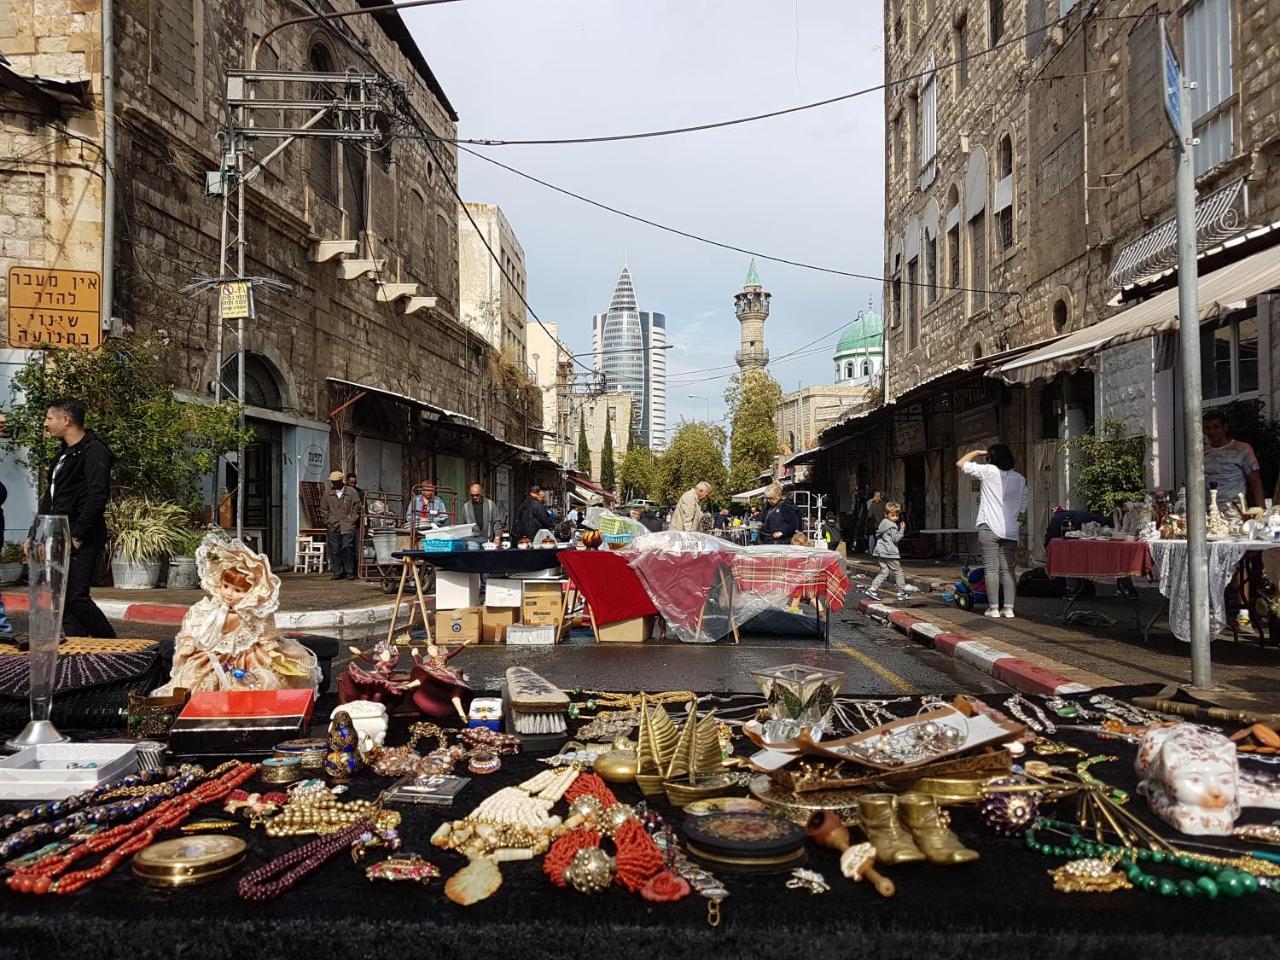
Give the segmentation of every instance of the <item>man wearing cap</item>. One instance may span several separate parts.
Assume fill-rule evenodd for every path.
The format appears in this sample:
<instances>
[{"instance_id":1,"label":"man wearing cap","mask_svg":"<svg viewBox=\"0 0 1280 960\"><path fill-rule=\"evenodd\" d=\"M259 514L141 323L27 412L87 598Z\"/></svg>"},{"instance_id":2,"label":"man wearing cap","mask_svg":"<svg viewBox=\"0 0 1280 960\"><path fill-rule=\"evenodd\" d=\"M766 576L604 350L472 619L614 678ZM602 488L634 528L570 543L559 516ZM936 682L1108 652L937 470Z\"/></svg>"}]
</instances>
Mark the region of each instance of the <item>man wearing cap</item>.
<instances>
[{"instance_id":1,"label":"man wearing cap","mask_svg":"<svg viewBox=\"0 0 1280 960\"><path fill-rule=\"evenodd\" d=\"M346 485L344 474L336 469L330 475L331 489L326 492L322 502L322 519L326 528L332 580L357 579L355 541L361 518L360 499L354 488Z\"/></svg>"}]
</instances>

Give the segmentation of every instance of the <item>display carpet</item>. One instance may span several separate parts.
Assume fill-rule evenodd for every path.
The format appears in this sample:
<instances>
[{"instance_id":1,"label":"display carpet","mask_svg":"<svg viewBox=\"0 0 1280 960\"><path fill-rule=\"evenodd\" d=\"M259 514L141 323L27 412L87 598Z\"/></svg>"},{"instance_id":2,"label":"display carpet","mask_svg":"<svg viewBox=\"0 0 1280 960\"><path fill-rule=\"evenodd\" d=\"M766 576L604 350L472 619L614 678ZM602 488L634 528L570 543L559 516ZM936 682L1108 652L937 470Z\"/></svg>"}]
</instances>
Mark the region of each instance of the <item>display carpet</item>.
<instances>
[{"instance_id":1,"label":"display carpet","mask_svg":"<svg viewBox=\"0 0 1280 960\"><path fill-rule=\"evenodd\" d=\"M1046 870L1062 863L1027 851L1020 840L993 838L967 809L955 808L953 828L982 858L974 864L949 867L922 865L882 868L899 889L891 900L840 877L834 852L811 847L808 865L824 874L832 891L818 895L785 888L787 876L721 877L729 890L718 929L708 925L707 901L694 894L674 904L652 904L617 887L595 897L551 886L537 861L502 865L503 885L493 897L467 909L445 899L441 884L370 883L349 855L338 855L284 896L260 905L235 898L235 877L183 890L153 889L134 881L127 867L70 896L23 897L0 887L0 957L244 960L251 957L328 958L581 958L593 960L684 960L697 957L767 957L773 960L1024 958L1031 960L1261 958L1280 956L1280 900L1271 892L1209 902L1130 891L1107 894L1055 893ZM535 758L509 758L497 774L474 778L450 810L402 805L405 850L421 852L449 876L463 865L462 857L430 848L429 837L442 819L462 816L501 784L516 783L545 768ZM1132 746L1100 743L1090 734L1064 734L1060 738L1092 753L1119 755L1120 761L1096 764L1091 771L1113 785L1133 790ZM245 827L234 832L251 843L244 871L255 868L306 840L270 839ZM387 782L366 774L355 781L348 797L372 796ZM637 803L642 797L634 787L620 787L619 799ZM678 825L682 815L662 804L657 808ZM1266 812L1254 810L1245 819L1266 823ZM1145 815L1145 802L1135 796L1129 806ZM315 715L329 715L325 697ZM220 812L205 808L196 818Z\"/></svg>"}]
</instances>

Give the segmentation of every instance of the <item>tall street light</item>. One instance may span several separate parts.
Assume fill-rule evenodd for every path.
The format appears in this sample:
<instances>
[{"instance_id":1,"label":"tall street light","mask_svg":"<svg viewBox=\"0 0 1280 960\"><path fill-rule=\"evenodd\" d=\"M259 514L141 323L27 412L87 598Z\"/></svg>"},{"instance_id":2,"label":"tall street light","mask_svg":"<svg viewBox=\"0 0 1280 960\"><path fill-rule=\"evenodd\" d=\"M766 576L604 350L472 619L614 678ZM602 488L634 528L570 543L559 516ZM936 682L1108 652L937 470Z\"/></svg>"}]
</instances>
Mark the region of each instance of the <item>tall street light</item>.
<instances>
[{"instance_id":1,"label":"tall street light","mask_svg":"<svg viewBox=\"0 0 1280 960\"><path fill-rule=\"evenodd\" d=\"M691 399L700 399L706 401L707 406L706 413L706 422L710 425L710 397L699 395L686 395Z\"/></svg>"}]
</instances>

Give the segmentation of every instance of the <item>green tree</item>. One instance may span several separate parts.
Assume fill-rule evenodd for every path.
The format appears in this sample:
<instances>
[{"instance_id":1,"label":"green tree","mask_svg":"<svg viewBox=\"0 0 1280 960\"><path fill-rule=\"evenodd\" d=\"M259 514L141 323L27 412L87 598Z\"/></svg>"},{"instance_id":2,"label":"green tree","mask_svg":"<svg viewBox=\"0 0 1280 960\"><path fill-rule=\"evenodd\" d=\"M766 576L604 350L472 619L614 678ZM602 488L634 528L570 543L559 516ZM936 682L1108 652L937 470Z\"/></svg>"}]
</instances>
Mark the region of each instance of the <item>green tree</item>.
<instances>
[{"instance_id":1,"label":"green tree","mask_svg":"<svg viewBox=\"0 0 1280 960\"><path fill-rule=\"evenodd\" d=\"M679 496L700 481L711 483L713 489L708 505L720 503L725 495L727 474L724 462L724 454L727 438L722 427L702 422L692 422L681 420L668 448L658 462L658 486L661 496L656 499L663 503L674 503Z\"/></svg>"},{"instance_id":2,"label":"green tree","mask_svg":"<svg viewBox=\"0 0 1280 960\"><path fill-rule=\"evenodd\" d=\"M615 476L614 447L612 437L612 427L606 429L602 448L601 459L600 484L608 491L613 491L615 487Z\"/></svg>"},{"instance_id":3,"label":"green tree","mask_svg":"<svg viewBox=\"0 0 1280 960\"><path fill-rule=\"evenodd\" d=\"M238 407L234 402L213 403L181 402L168 385L160 355L145 341L109 341L98 351L67 350L34 353L13 378L5 448L16 455L18 462L36 472L56 452L57 442L44 436L43 423L48 403L65 396L80 399L87 407L85 427L94 431L114 453L113 488L195 509L199 505L202 480L214 470L217 457L252 439L250 434L241 435L237 427Z\"/></svg>"},{"instance_id":4,"label":"green tree","mask_svg":"<svg viewBox=\"0 0 1280 960\"><path fill-rule=\"evenodd\" d=\"M591 456L586 434L584 417L580 413L579 422L579 432L577 454L577 470L589 479L591 475Z\"/></svg>"},{"instance_id":5,"label":"green tree","mask_svg":"<svg viewBox=\"0 0 1280 960\"><path fill-rule=\"evenodd\" d=\"M629 448L623 459L619 472L622 496L625 500L646 499L657 501L662 499L658 460L650 449L644 446L635 446Z\"/></svg>"},{"instance_id":6,"label":"green tree","mask_svg":"<svg viewBox=\"0 0 1280 960\"><path fill-rule=\"evenodd\" d=\"M1145 466L1149 438L1143 435L1128 437L1123 422L1107 418L1092 431L1064 444L1077 457L1072 492L1084 500L1086 508L1106 515L1128 500L1141 501L1146 495Z\"/></svg>"},{"instance_id":7,"label":"green tree","mask_svg":"<svg viewBox=\"0 0 1280 960\"><path fill-rule=\"evenodd\" d=\"M782 396L781 388L765 370L752 368L732 377L725 394L732 429L729 456L729 485L736 491L755 488L758 475L772 470L775 457L779 451L775 423L775 413Z\"/></svg>"}]
</instances>

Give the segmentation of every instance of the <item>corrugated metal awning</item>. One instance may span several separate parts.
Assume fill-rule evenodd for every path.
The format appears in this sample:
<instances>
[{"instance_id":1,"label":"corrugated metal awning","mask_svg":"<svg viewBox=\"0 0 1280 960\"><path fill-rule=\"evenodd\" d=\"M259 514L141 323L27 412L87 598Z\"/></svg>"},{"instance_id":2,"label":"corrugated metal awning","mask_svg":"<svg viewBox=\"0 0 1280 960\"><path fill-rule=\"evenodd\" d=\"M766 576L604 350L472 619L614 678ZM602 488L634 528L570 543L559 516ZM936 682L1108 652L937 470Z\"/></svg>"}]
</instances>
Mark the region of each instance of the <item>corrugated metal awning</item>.
<instances>
[{"instance_id":1,"label":"corrugated metal awning","mask_svg":"<svg viewBox=\"0 0 1280 960\"><path fill-rule=\"evenodd\" d=\"M1170 289L1098 323L1082 329L997 367L997 375L1008 383L1028 385L1051 378L1061 372L1074 370L1100 350L1178 329L1178 289ZM1226 305L1251 298L1280 286L1280 245L1260 252L1200 277L1198 286L1200 323L1216 317Z\"/></svg>"}]
</instances>

